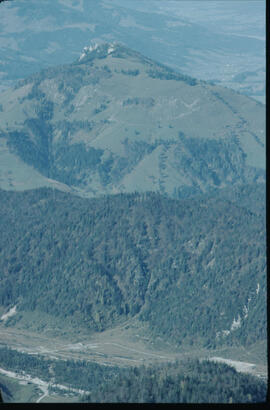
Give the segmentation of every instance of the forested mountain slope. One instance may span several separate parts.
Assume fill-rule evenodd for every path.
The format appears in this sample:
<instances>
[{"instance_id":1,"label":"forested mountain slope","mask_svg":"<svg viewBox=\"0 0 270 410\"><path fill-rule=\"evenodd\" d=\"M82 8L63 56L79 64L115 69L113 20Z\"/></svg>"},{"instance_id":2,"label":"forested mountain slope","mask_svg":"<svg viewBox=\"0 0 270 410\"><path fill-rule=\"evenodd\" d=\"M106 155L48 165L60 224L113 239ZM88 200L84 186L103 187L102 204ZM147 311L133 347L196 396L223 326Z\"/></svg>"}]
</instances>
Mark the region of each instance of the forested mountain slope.
<instances>
[{"instance_id":1,"label":"forested mountain slope","mask_svg":"<svg viewBox=\"0 0 270 410\"><path fill-rule=\"evenodd\" d=\"M72 330L82 328L92 331L98 331L110 328L124 320L134 318L149 325L152 335L159 335L178 344L184 343L208 346L224 343L248 344L266 338L265 213L254 213L249 210L223 198L173 200L154 193L134 194L121 194L93 199L86 199L47 189L41 189L21 193L2 191L0 212L1 230L0 260L1 284L0 300L3 314L16 306L16 314L5 321L7 325L29 326L40 331L49 326ZM254 188L264 202L264 185L259 193L258 187Z\"/></svg>"}]
</instances>

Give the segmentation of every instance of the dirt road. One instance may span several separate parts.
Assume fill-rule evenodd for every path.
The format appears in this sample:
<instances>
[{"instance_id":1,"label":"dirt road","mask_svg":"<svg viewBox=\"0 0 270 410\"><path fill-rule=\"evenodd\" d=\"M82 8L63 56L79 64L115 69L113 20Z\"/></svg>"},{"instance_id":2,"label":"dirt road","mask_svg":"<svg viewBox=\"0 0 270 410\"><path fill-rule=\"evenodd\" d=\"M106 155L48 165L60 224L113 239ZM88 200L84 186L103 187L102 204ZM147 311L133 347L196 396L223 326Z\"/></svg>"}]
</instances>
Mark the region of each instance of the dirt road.
<instances>
[{"instance_id":1,"label":"dirt road","mask_svg":"<svg viewBox=\"0 0 270 410\"><path fill-rule=\"evenodd\" d=\"M43 398L49 395L49 385L53 388L55 388L66 391L69 391L80 394L80 395L85 394L89 394L90 392L79 389L71 388L63 385L57 384L53 384L40 379L36 377L32 377L31 375L23 373L18 373L0 368L0 372L4 375L18 380L23 381L34 384L42 391L42 395L38 398L36 402L40 402Z\"/></svg>"}]
</instances>

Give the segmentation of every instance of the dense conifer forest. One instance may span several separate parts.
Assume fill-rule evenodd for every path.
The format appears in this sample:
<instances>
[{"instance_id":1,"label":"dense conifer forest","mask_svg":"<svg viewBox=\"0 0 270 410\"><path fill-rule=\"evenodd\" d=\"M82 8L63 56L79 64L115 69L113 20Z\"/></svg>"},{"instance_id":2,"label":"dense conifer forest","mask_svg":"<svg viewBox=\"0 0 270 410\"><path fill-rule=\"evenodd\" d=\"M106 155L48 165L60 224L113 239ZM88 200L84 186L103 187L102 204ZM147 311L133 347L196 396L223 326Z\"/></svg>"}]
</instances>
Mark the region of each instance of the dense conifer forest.
<instances>
[{"instance_id":1,"label":"dense conifer forest","mask_svg":"<svg viewBox=\"0 0 270 410\"><path fill-rule=\"evenodd\" d=\"M264 187L254 186L239 199L239 189L234 201L216 196L183 200L173 200L156 193L132 194L121 194L91 199L84 199L49 189L42 189L20 193L0 191L1 206L0 213L1 232L0 253L1 283L0 302L6 309L16 305L17 314L9 318L7 324L26 323L31 329L31 311L40 315L38 331L46 330L46 317L65 319L73 326L91 331L102 331L124 320L134 318L149 325L153 336L160 336L177 344L201 345L211 348L223 343L247 345L266 338L265 227L265 214L248 202L248 195L253 193L264 199Z\"/></svg>"},{"instance_id":2,"label":"dense conifer forest","mask_svg":"<svg viewBox=\"0 0 270 410\"><path fill-rule=\"evenodd\" d=\"M266 398L266 383L258 378L238 372L233 368L225 364L217 363L206 360L202 361L189 359L182 362L177 361L161 365L132 367L105 366L91 362L70 360L66 361L47 359L41 356L35 356L21 353L2 347L0 351L0 360L3 366L11 370L28 373L35 377L50 381L53 374L54 383L59 384L64 383L69 386L91 392L82 395L80 401L85 402L108 403L117 402L140 403L245 403L264 402ZM6 389L0 384L4 393Z\"/></svg>"}]
</instances>

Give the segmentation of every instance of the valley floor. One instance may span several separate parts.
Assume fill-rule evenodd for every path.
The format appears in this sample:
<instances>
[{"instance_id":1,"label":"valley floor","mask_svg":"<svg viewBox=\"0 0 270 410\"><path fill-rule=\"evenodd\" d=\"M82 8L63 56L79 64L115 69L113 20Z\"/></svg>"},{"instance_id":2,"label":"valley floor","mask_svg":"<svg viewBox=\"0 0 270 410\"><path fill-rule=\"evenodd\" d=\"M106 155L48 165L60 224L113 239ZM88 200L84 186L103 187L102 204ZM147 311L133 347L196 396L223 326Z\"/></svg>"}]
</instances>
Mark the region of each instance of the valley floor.
<instances>
[{"instance_id":1,"label":"valley floor","mask_svg":"<svg viewBox=\"0 0 270 410\"><path fill-rule=\"evenodd\" d=\"M171 345L160 342L160 347L145 336L143 332L121 326L111 330L89 336L78 336L70 339L57 337L48 337L44 335L8 327L1 326L0 337L0 346L6 346L24 353L44 356L46 358L66 360L70 359L77 360L85 360L107 366L137 366L142 364L147 365L170 362L177 360L181 361L189 357L203 359L209 359L218 362L223 362L234 367L239 372L248 373L267 380L267 359L262 359L263 344L249 351L243 348L222 348L214 350L201 349L185 350L175 349ZM40 395L36 401L40 402L48 396L49 383L27 374L19 374L0 367L0 373L27 383L34 383L40 390ZM77 389L71 389L67 386L61 385L53 386L63 393L69 393L77 396L86 392Z\"/></svg>"}]
</instances>

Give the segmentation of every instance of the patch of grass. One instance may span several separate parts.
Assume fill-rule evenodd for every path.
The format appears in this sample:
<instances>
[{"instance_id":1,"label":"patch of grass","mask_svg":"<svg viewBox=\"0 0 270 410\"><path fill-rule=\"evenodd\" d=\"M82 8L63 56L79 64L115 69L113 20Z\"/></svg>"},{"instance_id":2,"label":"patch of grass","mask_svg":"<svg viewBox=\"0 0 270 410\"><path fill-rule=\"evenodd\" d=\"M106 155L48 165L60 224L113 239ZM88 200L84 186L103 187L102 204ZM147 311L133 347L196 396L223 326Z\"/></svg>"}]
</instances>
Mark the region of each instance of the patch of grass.
<instances>
[{"instance_id":1,"label":"patch of grass","mask_svg":"<svg viewBox=\"0 0 270 410\"><path fill-rule=\"evenodd\" d=\"M73 395L75 396L70 396L66 393L63 393L63 395L58 394L56 395L51 394L47 396L43 397L45 398L41 400L40 403L73 403L80 402L81 400L81 396Z\"/></svg>"},{"instance_id":2,"label":"patch of grass","mask_svg":"<svg viewBox=\"0 0 270 410\"><path fill-rule=\"evenodd\" d=\"M28 384L24 385L19 383L19 381L6 376L0 374L0 386L2 393L3 401L7 403L11 402L16 403L31 402L35 402L41 394L41 392L36 386L32 384Z\"/></svg>"}]
</instances>

